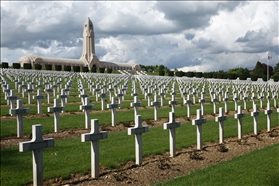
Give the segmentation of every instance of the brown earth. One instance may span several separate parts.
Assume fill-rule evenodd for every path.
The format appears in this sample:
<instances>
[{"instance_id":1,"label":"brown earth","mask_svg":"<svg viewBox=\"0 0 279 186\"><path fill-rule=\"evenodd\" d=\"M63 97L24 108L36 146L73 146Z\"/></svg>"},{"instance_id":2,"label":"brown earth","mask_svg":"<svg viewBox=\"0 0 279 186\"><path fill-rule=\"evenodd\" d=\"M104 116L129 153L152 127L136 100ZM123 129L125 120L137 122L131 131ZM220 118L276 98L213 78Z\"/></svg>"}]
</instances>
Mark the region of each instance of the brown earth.
<instances>
[{"instance_id":1,"label":"brown earth","mask_svg":"<svg viewBox=\"0 0 279 186\"><path fill-rule=\"evenodd\" d=\"M160 182L166 181L173 178L187 174L195 170L201 169L220 162L229 160L233 158L257 149L279 143L279 126L276 126L270 133L265 130L256 135L252 134L244 135L242 140L237 139L237 137L225 139L224 144L214 143L205 143L202 150L196 150L196 144L188 148L177 150L175 158L169 157L169 153L165 153L161 155L153 155L143 158L143 164L139 166L130 161L125 164L120 166L113 170L101 167L99 178L95 179L91 178L91 174L89 171L85 176L78 173L72 174L70 180L62 180L62 178L56 178L44 181L44 185L51 185L55 186L62 185L83 185L81 186L98 185L148 185ZM70 129L66 130L63 130L58 133L43 134L43 138L53 138L56 140L70 138L80 138L81 134L88 132L90 131L87 129ZM1 138L1 149L10 146L16 146L19 142L31 140L31 136L25 135L23 138L19 139L14 136ZM125 123L121 123L115 127L107 126L101 126L99 130L110 132L127 131L127 128L133 126L134 122L127 122ZM143 121L143 125L149 125L149 127L161 126L169 120L166 117L157 121L151 120L147 120ZM195 116L191 116L191 118L183 117L176 118L176 121L180 121L182 123L195 119ZM214 119L215 115L211 114L203 116L208 120ZM65 114L83 114L81 111L76 113L62 113ZM231 115L235 114L235 111L231 111L226 115ZM39 116L31 115L29 117L37 117ZM9 119L12 117L10 116L4 119ZM244 111L244 113L248 113L248 111Z\"/></svg>"}]
</instances>

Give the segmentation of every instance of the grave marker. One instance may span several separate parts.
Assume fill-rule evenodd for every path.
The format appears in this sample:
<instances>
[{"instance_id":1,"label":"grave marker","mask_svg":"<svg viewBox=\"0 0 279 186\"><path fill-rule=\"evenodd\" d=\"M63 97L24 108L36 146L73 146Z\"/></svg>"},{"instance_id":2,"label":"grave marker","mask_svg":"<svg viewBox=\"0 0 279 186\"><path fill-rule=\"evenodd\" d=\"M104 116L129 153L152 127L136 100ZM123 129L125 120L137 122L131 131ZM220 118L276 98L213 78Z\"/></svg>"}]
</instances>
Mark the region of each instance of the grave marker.
<instances>
[{"instance_id":1,"label":"grave marker","mask_svg":"<svg viewBox=\"0 0 279 186\"><path fill-rule=\"evenodd\" d=\"M84 142L90 141L91 143L91 177L93 178L97 178L99 175L100 168L99 165L99 140L108 138L108 133L104 131L99 132L99 120L95 119L91 120L91 125L92 125L90 133L82 134L81 137L81 141Z\"/></svg>"},{"instance_id":2,"label":"grave marker","mask_svg":"<svg viewBox=\"0 0 279 186\"><path fill-rule=\"evenodd\" d=\"M53 147L54 145L54 139L52 138L42 139L42 126L39 124L35 125L32 125L32 140L30 141L24 142L20 142L19 145L19 152L24 152L32 150L33 168L33 185L36 186L42 186L43 184L43 158L42 149L44 148Z\"/></svg>"},{"instance_id":3,"label":"grave marker","mask_svg":"<svg viewBox=\"0 0 279 186\"><path fill-rule=\"evenodd\" d=\"M94 105L92 104L90 104L90 99L91 98L87 97L85 99L84 105L80 105L80 110L84 110L85 112L85 127L86 129L90 128L90 110L93 109L94 109Z\"/></svg>"},{"instance_id":4,"label":"grave marker","mask_svg":"<svg viewBox=\"0 0 279 186\"><path fill-rule=\"evenodd\" d=\"M260 113L257 108L257 106L255 103L253 106L253 112L251 112L251 116L253 117L254 125L254 134L256 134L257 136L258 132L258 123L257 118Z\"/></svg>"},{"instance_id":5,"label":"grave marker","mask_svg":"<svg viewBox=\"0 0 279 186\"><path fill-rule=\"evenodd\" d=\"M221 106L219 109L219 116L215 117L215 121L218 122L219 122L219 141L220 145L222 143L224 143L224 121L227 120L227 116L224 115L224 110Z\"/></svg>"},{"instance_id":6,"label":"grave marker","mask_svg":"<svg viewBox=\"0 0 279 186\"><path fill-rule=\"evenodd\" d=\"M234 118L238 120L238 139L241 139L242 137L242 118L245 117L245 114L242 113L242 109L241 106L238 106L237 112L234 116L236 117Z\"/></svg>"},{"instance_id":7,"label":"grave marker","mask_svg":"<svg viewBox=\"0 0 279 186\"><path fill-rule=\"evenodd\" d=\"M135 127L129 128L128 129L128 135L132 135L135 134L135 149L136 163L137 165L141 165L142 163L142 133L148 132L148 126L142 126L142 119L141 115L137 115L135 119Z\"/></svg>"},{"instance_id":8,"label":"grave marker","mask_svg":"<svg viewBox=\"0 0 279 186\"><path fill-rule=\"evenodd\" d=\"M152 102L151 103L152 106L154 106L154 120L157 121L158 119L158 107L160 104L160 102L158 101L156 93L155 93L154 97L154 101Z\"/></svg>"},{"instance_id":9,"label":"grave marker","mask_svg":"<svg viewBox=\"0 0 279 186\"><path fill-rule=\"evenodd\" d=\"M112 126L116 126L116 108L120 107L119 106L119 104L115 102L115 98L113 97L112 96L112 100L111 104L107 104L107 108L111 108L112 120Z\"/></svg>"},{"instance_id":10,"label":"grave marker","mask_svg":"<svg viewBox=\"0 0 279 186\"><path fill-rule=\"evenodd\" d=\"M196 125L197 131L197 149L199 149L199 151L202 147L202 124L206 123L206 119L204 118L202 118L201 111L199 108L196 112L197 114L197 116L195 120L192 120L192 125Z\"/></svg>"},{"instance_id":11,"label":"grave marker","mask_svg":"<svg viewBox=\"0 0 279 186\"><path fill-rule=\"evenodd\" d=\"M53 112L54 114L54 132L59 132L60 128L60 118L59 113L64 110L64 107L59 105L59 101L58 99L54 99L54 106L52 107L48 107L48 112Z\"/></svg>"},{"instance_id":12,"label":"grave marker","mask_svg":"<svg viewBox=\"0 0 279 186\"><path fill-rule=\"evenodd\" d=\"M267 116L267 131L270 131L271 129L271 115L273 112L273 110L271 110L270 105L271 104L267 104L267 110L266 108L265 113ZM279 107L277 110L278 112Z\"/></svg>"},{"instance_id":13,"label":"grave marker","mask_svg":"<svg viewBox=\"0 0 279 186\"><path fill-rule=\"evenodd\" d=\"M173 112L169 112L169 121L168 123L164 123L163 128L164 126L164 130L170 129L169 130L169 136L170 152L170 157L174 157L176 153L176 133L175 129L179 127L180 127L180 122L176 122L175 119L175 113Z\"/></svg>"},{"instance_id":14,"label":"grave marker","mask_svg":"<svg viewBox=\"0 0 279 186\"><path fill-rule=\"evenodd\" d=\"M17 137L19 138L23 137L23 114L28 113L29 113L30 109L28 108L23 108L22 101L23 100L17 100L17 108L14 108L9 110L10 114L16 114L17 116Z\"/></svg>"},{"instance_id":15,"label":"grave marker","mask_svg":"<svg viewBox=\"0 0 279 186\"><path fill-rule=\"evenodd\" d=\"M37 95L33 96L33 99L37 99L37 113L39 114L43 113L42 112L41 108L42 102L41 100L45 98L45 96L41 94L41 89L37 89Z\"/></svg>"}]
</instances>

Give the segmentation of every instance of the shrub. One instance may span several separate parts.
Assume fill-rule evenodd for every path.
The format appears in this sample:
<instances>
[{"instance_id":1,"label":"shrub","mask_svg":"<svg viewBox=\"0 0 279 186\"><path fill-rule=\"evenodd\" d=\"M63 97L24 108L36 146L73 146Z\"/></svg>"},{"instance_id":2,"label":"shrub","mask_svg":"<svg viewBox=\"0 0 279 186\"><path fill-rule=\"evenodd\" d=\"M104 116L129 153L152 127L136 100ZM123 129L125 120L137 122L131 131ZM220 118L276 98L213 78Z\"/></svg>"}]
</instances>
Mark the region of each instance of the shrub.
<instances>
[{"instance_id":1,"label":"shrub","mask_svg":"<svg viewBox=\"0 0 279 186\"><path fill-rule=\"evenodd\" d=\"M80 72L80 66L73 66L73 71L76 72Z\"/></svg>"},{"instance_id":2,"label":"shrub","mask_svg":"<svg viewBox=\"0 0 279 186\"><path fill-rule=\"evenodd\" d=\"M94 65L91 69L91 72L96 73L97 71L96 65L95 67Z\"/></svg>"},{"instance_id":3,"label":"shrub","mask_svg":"<svg viewBox=\"0 0 279 186\"><path fill-rule=\"evenodd\" d=\"M12 65L14 69L20 69L20 63L13 63L13 65Z\"/></svg>"},{"instance_id":4,"label":"shrub","mask_svg":"<svg viewBox=\"0 0 279 186\"><path fill-rule=\"evenodd\" d=\"M169 71L168 74L168 76L174 76L174 71Z\"/></svg>"},{"instance_id":5,"label":"shrub","mask_svg":"<svg viewBox=\"0 0 279 186\"><path fill-rule=\"evenodd\" d=\"M23 66L24 69L32 69L32 65L29 63L24 63Z\"/></svg>"},{"instance_id":6,"label":"shrub","mask_svg":"<svg viewBox=\"0 0 279 186\"><path fill-rule=\"evenodd\" d=\"M165 75L165 71L163 70L159 70L159 76L164 76Z\"/></svg>"},{"instance_id":7,"label":"shrub","mask_svg":"<svg viewBox=\"0 0 279 186\"><path fill-rule=\"evenodd\" d=\"M252 74L250 75L251 77L252 82L253 81L257 81L258 76L256 74Z\"/></svg>"},{"instance_id":8,"label":"shrub","mask_svg":"<svg viewBox=\"0 0 279 186\"><path fill-rule=\"evenodd\" d=\"M89 72L89 70L87 66L83 67L82 68L82 72Z\"/></svg>"},{"instance_id":9,"label":"shrub","mask_svg":"<svg viewBox=\"0 0 279 186\"><path fill-rule=\"evenodd\" d=\"M57 71L61 71L62 70L62 66L60 65L55 65L55 70Z\"/></svg>"},{"instance_id":10,"label":"shrub","mask_svg":"<svg viewBox=\"0 0 279 186\"><path fill-rule=\"evenodd\" d=\"M112 68L108 68L107 70L108 71L106 72L111 74L112 72Z\"/></svg>"},{"instance_id":11,"label":"shrub","mask_svg":"<svg viewBox=\"0 0 279 186\"><path fill-rule=\"evenodd\" d=\"M70 72L71 70L71 66L64 66L64 71L66 71Z\"/></svg>"},{"instance_id":12,"label":"shrub","mask_svg":"<svg viewBox=\"0 0 279 186\"><path fill-rule=\"evenodd\" d=\"M45 64L45 69L48 70L52 70L52 65L50 64Z\"/></svg>"},{"instance_id":13,"label":"shrub","mask_svg":"<svg viewBox=\"0 0 279 186\"><path fill-rule=\"evenodd\" d=\"M1 67L4 68L9 68L8 62L2 62L2 63Z\"/></svg>"},{"instance_id":14,"label":"shrub","mask_svg":"<svg viewBox=\"0 0 279 186\"><path fill-rule=\"evenodd\" d=\"M187 77L193 77L194 76L194 72L187 72Z\"/></svg>"},{"instance_id":15,"label":"shrub","mask_svg":"<svg viewBox=\"0 0 279 186\"><path fill-rule=\"evenodd\" d=\"M199 78L203 77L203 73L201 72L195 72L195 77Z\"/></svg>"},{"instance_id":16,"label":"shrub","mask_svg":"<svg viewBox=\"0 0 279 186\"><path fill-rule=\"evenodd\" d=\"M42 65L40 64L35 64L34 67L36 70L41 70L42 69Z\"/></svg>"},{"instance_id":17,"label":"shrub","mask_svg":"<svg viewBox=\"0 0 279 186\"><path fill-rule=\"evenodd\" d=\"M99 68L99 72L102 73L106 72L105 71L105 68L101 67L103 68Z\"/></svg>"}]
</instances>

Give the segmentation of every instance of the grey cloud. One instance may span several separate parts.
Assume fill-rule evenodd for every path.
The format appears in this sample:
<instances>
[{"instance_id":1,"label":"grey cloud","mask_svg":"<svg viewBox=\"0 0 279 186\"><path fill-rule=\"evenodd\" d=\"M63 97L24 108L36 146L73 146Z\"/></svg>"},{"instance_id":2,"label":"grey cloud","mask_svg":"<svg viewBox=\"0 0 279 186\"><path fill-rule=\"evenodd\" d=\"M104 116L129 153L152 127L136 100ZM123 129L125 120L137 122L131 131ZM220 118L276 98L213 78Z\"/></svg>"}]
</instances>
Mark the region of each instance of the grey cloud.
<instances>
[{"instance_id":1,"label":"grey cloud","mask_svg":"<svg viewBox=\"0 0 279 186\"><path fill-rule=\"evenodd\" d=\"M195 34L185 34L185 38L188 40L192 40L195 36Z\"/></svg>"},{"instance_id":2,"label":"grey cloud","mask_svg":"<svg viewBox=\"0 0 279 186\"><path fill-rule=\"evenodd\" d=\"M201 29L206 27L210 25L210 21L211 17L218 14L219 10L225 9L230 11L234 10L234 8L238 6L240 2L228 2L224 3L216 2L175 2L177 3L169 2L159 2L155 5L157 9L165 14L165 18L176 23L179 28L184 29Z\"/></svg>"}]
</instances>

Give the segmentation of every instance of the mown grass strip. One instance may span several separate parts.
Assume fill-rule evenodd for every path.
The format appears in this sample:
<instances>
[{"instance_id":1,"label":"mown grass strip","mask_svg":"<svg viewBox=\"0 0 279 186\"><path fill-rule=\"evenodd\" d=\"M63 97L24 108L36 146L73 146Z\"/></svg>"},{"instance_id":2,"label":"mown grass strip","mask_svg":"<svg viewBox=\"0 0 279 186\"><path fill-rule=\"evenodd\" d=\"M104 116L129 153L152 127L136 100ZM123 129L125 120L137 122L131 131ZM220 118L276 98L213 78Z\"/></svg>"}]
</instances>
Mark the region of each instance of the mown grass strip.
<instances>
[{"instance_id":1,"label":"mown grass strip","mask_svg":"<svg viewBox=\"0 0 279 186\"><path fill-rule=\"evenodd\" d=\"M70 174L78 172L84 174L90 170L90 143L81 143L81 138L72 138L74 139L56 140L53 148L45 149L43 150L44 160L44 178L49 179L57 177L69 178ZM9 147L1 150L1 184L6 185L20 185L32 182L32 159L31 152L19 153L18 147ZM126 132L119 132L117 133L110 133L107 139L100 141L100 164L109 168L113 168L130 160L133 161L135 160L134 136L128 136ZM143 134L143 155L146 156L152 154L160 154L169 150L169 139L167 130L163 130L162 126L151 128L148 133ZM196 144L196 127L187 122L177 129L177 148L185 148L190 146ZM218 140L218 123L210 119L206 124L203 125L203 142ZM225 122L225 137L237 136L237 122L233 117L229 117L228 121ZM249 133L253 131L253 118L248 116L243 118L243 134ZM259 130L266 129L266 116L262 114L259 117ZM278 126L278 117L273 118L272 126Z\"/></svg>"},{"instance_id":2,"label":"mown grass strip","mask_svg":"<svg viewBox=\"0 0 279 186\"><path fill-rule=\"evenodd\" d=\"M239 185L252 185L256 186L269 185L279 185L279 160L278 156L279 152L279 143L271 146L264 148L260 150L256 150L249 153L232 159L232 160L207 167L207 168L195 171L187 175L167 181L168 182L155 184L157 186L174 186L194 185L205 186L228 185L232 186Z\"/></svg>"}]
</instances>

